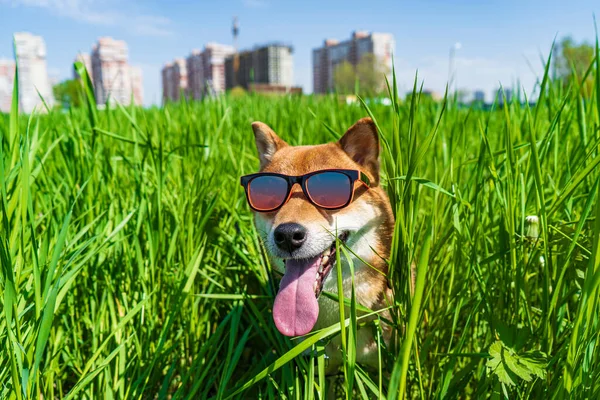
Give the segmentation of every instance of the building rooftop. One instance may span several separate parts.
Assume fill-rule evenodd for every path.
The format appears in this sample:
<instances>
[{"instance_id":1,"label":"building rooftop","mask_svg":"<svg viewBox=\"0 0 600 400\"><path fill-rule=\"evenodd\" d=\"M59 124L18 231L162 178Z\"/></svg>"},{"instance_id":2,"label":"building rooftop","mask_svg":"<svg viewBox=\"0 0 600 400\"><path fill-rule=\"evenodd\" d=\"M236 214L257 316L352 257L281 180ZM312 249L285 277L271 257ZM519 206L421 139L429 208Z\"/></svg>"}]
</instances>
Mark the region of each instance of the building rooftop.
<instances>
[{"instance_id":1,"label":"building rooftop","mask_svg":"<svg viewBox=\"0 0 600 400\"><path fill-rule=\"evenodd\" d=\"M356 39L368 37L370 34L370 32L368 31L353 31L352 36L353 39Z\"/></svg>"},{"instance_id":2,"label":"building rooftop","mask_svg":"<svg viewBox=\"0 0 600 400\"><path fill-rule=\"evenodd\" d=\"M205 48L215 48L213 47L222 48L229 48L233 49L233 47L232 45L222 44L214 42L208 42L207 44L206 42Z\"/></svg>"},{"instance_id":3,"label":"building rooftop","mask_svg":"<svg viewBox=\"0 0 600 400\"><path fill-rule=\"evenodd\" d=\"M323 41L323 47L330 47L335 46L341 43L346 43L353 40L363 39L371 37L379 37L384 36L393 37L392 33L384 33L365 31L353 31L351 37L340 42L338 39L328 38Z\"/></svg>"},{"instance_id":4,"label":"building rooftop","mask_svg":"<svg viewBox=\"0 0 600 400\"><path fill-rule=\"evenodd\" d=\"M117 40L109 36L105 36L107 37L100 37L97 39L98 43L103 44L114 44L112 43L121 44L126 44L124 40Z\"/></svg>"},{"instance_id":5,"label":"building rooftop","mask_svg":"<svg viewBox=\"0 0 600 400\"><path fill-rule=\"evenodd\" d=\"M270 42L262 44L258 44L253 47L250 49L243 50L239 51L239 54L244 54L248 53L262 49L272 47L281 47L288 48L292 54L293 52L293 47L292 45L281 42L273 41L275 42Z\"/></svg>"},{"instance_id":6,"label":"building rooftop","mask_svg":"<svg viewBox=\"0 0 600 400\"><path fill-rule=\"evenodd\" d=\"M15 32L14 35L15 39L21 39L34 38L38 39L39 37L41 40L41 36L33 34L32 33L23 31L24 32Z\"/></svg>"}]
</instances>

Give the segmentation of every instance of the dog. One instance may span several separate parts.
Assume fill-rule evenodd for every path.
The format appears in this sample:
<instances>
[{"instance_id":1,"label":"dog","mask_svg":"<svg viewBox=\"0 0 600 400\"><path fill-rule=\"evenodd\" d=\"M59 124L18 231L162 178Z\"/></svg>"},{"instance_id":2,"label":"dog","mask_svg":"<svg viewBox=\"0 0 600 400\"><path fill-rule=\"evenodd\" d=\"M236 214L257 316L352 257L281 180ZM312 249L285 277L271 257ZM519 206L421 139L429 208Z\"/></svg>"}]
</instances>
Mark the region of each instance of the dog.
<instances>
[{"instance_id":1,"label":"dog","mask_svg":"<svg viewBox=\"0 0 600 400\"><path fill-rule=\"evenodd\" d=\"M387 267L394 227L394 218L388 196L380 184L379 138L376 126L370 118L363 118L350 127L338 142L305 146L290 146L262 121L252 123L260 164L259 173L242 177L248 201L255 214L254 222L269 255L273 267L283 274L273 308L273 319L279 332L287 336L298 336L339 323L339 302L319 294L324 291L337 294L336 253L336 236L356 255L351 255L354 271L356 302L374 311L388 306L391 293L387 283ZM357 331L357 363L376 367L378 360L377 345L370 327ZM338 334L326 347L328 361L327 374L334 374L343 362ZM351 275L348 261L341 255L344 297L349 298L351 294ZM346 173L353 193L348 200L348 184L341 175Z\"/></svg>"}]
</instances>

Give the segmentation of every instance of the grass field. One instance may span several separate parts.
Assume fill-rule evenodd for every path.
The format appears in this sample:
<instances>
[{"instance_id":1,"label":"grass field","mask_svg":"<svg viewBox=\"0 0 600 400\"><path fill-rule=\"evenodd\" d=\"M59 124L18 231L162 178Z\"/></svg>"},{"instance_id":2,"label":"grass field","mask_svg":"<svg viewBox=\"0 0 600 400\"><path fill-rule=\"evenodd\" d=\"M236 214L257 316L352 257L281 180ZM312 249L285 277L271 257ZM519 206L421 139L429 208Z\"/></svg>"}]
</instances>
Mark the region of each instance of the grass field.
<instances>
[{"instance_id":1,"label":"grass field","mask_svg":"<svg viewBox=\"0 0 600 400\"><path fill-rule=\"evenodd\" d=\"M250 123L258 119L269 124L290 144L312 144L335 140L356 120L371 113L383 134L382 181L391 199L397 220L389 277L396 297L392 309L395 338L387 347L382 342L380 371L367 371L354 363L353 331L363 324L352 299L346 299L345 363L337 390L343 398L600 398L600 206L600 59L588 69L595 88L591 99L584 99L577 83L566 89L540 76L541 96L534 108L517 104L488 111L458 107L452 99L437 103L418 96L403 102L395 98L391 107L340 104L335 97L234 97L148 109L128 108L100 111L93 106L29 117L12 114L0 116L0 264L0 397L8 399L99 398L170 398L319 399L325 395L322 344L341 330L339 324L310 335L301 343L278 334L270 315L279 277L272 273L253 226L238 176L258 170L258 163ZM417 265L416 289L411 296L408 277L411 261ZM371 326L376 335L384 321L377 319ZM312 346L312 356L298 355Z\"/></svg>"}]
</instances>

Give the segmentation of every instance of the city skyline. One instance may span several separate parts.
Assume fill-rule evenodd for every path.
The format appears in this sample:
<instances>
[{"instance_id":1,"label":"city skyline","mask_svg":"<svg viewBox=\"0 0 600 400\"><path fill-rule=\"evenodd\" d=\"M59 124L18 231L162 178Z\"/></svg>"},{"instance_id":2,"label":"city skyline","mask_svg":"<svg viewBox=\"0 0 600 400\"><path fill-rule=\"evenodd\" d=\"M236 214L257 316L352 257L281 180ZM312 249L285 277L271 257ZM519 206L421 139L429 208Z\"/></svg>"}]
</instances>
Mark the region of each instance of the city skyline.
<instances>
[{"instance_id":1,"label":"city skyline","mask_svg":"<svg viewBox=\"0 0 600 400\"><path fill-rule=\"evenodd\" d=\"M160 2L152 1L141 3L132 1L116 2L37 0L0 0L0 14L7 17L0 27L0 58L12 58L12 32L29 31L45 38L48 55L47 59L50 78L71 79L73 56L84 51L100 36L113 36L129 43L131 63L140 65L144 73L145 105L161 103L161 68L166 61L186 55L206 42L232 43L231 24L233 15L239 16L240 32L237 45L241 49L276 40L292 44L294 48L294 81L308 93L313 92L311 52L329 38L344 40L351 31L390 32L396 39L395 65L400 91L405 92L411 89L417 68L426 88L442 93L447 80L450 60L449 51L457 41L463 44L454 57L455 89L484 90L488 101L500 85L511 86L518 80L529 94L542 70L541 57L547 56L554 38L571 35L578 41L594 39L593 13L600 11L600 5L593 1L570 3L533 1L526 4L514 1L492 1L485 4L464 1L452 2L430 1L407 5L388 1L380 2L375 6L356 2L305 2L301 5L258 0L242 0L223 5L177 2L176 7L168 7Z\"/></svg>"}]
</instances>

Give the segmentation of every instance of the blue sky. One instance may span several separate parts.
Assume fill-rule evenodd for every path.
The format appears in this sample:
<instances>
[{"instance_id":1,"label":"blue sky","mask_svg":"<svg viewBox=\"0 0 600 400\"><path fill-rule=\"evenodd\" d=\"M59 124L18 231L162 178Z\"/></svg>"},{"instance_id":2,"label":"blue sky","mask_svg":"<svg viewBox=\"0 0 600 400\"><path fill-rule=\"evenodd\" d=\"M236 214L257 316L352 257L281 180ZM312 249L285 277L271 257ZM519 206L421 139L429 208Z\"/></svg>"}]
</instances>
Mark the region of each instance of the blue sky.
<instances>
[{"instance_id":1,"label":"blue sky","mask_svg":"<svg viewBox=\"0 0 600 400\"><path fill-rule=\"evenodd\" d=\"M243 49L271 41L282 41L294 45L295 81L308 92L312 92L311 49L320 46L325 38L347 39L353 30L363 30L393 33L396 40L395 60L400 87L404 92L411 87L417 68L426 88L442 92L448 77L449 49L459 41L462 47L456 52L455 65L456 86L460 88L485 90L488 100L501 81L505 87L518 81L529 92L541 70L540 55L547 55L555 36L571 35L577 40L591 41L595 38L593 18L594 13L600 16L600 0L557 1L553 0L503 0L341 1L223 0L201 1L170 0L166 1L101 0L0 0L0 58L12 58L12 33L19 31L28 31L43 36L46 42L49 73L59 79L70 78L72 60L78 52L89 52L97 37L108 36L128 41L131 64L141 66L144 73L145 104L160 102L160 70L163 64L175 58L188 55L193 48L202 48L205 42L231 43L231 21L233 16L238 16L240 24L239 48Z\"/></svg>"}]
</instances>

